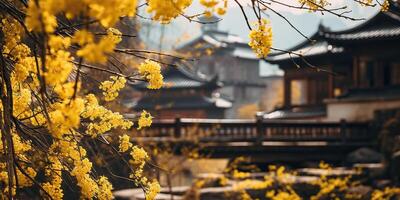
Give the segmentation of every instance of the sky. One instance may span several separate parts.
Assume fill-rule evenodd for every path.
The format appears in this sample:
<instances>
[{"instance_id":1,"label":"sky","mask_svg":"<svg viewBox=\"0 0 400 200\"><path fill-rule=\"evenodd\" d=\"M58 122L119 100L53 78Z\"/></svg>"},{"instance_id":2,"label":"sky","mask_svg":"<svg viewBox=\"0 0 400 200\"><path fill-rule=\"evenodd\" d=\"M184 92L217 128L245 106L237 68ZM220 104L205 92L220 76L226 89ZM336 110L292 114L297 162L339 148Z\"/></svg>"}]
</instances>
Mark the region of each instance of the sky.
<instances>
[{"instance_id":1,"label":"sky","mask_svg":"<svg viewBox=\"0 0 400 200\"><path fill-rule=\"evenodd\" d=\"M171 23L167 25L161 25L156 22L143 21L146 25L142 27L141 36L147 43L151 49L157 50L162 49L167 51L176 47L192 39L201 34L200 27L201 25L195 22L190 22L183 17L179 17ZM333 30L337 30L346 29L364 22L365 20L354 21L341 18L328 13L322 14L319 12L312 13L302 10L290 8L272 2L271 8L277 11L283 15L304 34L308 36L312 35L317 29L319 24L321 23ZM269 11L266 17L270 20L273 31L273 46L282 49L287 49L303 41L305 38L295 31L284 19ZM232 34L240 35L246 42L248 39L248 29L240 9L233 0L229 0L229 8L227 13L222 18L218 25L220 30L226 31ZM349 16L356 18L369 18L377 13L378 8L368 8L358 5L354 1L346 0L331 0L330 8L337 8L347 6L346 10L350 10ZM276 67L272 67L266 63L262 63L261 70L261 75L268 75L276 72ZM193 5L187 9L187 13L196 14L202 12L203 8L198 4L198 0L194 0ZM286 4L298 6L297 0L280 0ZM245 6L245 10L249 17L253 14L251 9ZM244 5L250 5L248 0L238 0ZM250 17L250 21L255 21L255 17Z\"/></svg>"}]
</instances>

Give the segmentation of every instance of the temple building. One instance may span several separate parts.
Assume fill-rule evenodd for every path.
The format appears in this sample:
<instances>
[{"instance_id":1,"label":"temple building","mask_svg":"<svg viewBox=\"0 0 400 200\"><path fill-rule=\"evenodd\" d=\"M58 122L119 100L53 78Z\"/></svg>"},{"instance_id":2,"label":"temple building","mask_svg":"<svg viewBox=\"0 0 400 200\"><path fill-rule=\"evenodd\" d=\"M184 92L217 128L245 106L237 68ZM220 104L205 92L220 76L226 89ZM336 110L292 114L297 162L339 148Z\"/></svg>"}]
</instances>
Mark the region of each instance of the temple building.
<instances>
[{"instance_id":1,"label":"temple building","mask_svg":"<svg viewBox=\"0 0 400 200\"><path fill-rule=\"evenodd\" d=\"M225 118L225 110L230 108L233 104L219 96L218 90L222 85L217 75L207 79L204 75L192 72L189 67L180 64L178 67L168 66L164 69L162 73L164 77L164 86L158 90L147 89L147 83L142 82L132 85L133 89L140 91L142 96L133 107L134 110L138 112L142 110L149 111L159 119L190 118Z\"/></svg>"},{"instance_id":2,"label":"temple building","mask_svg":"<svg viewBox=\"0 0 400 200\"><path fill-rule=\"evenodd\" d=\"M367 121L372 119L376 111L385 109L400 108L400 9L398 4L393 2L388 12L380 12L360 25L343 31L331 31L321 25L316 33L304 42L290 49L294 53L278 53L271 56L267 61L277 65L285 71L284 80L284 107L266 114L263 117L277 119L312 119L334 121L344 119L350 121Z\"/></svg>"},{"instance_id":3,"label":"temple building","mask_svg":"<svg viewBox=\"0 0 400 200\"><path fill-rule=\"evenodd\" d=\"M195 67L194 71L204 74L209 77L217 75L224 86L220 90L220 95L232 102L232 107L226 110L226 118L238 118L238 109L242 106L252 104L259 104L265 91L266 84L264 78L260 76L260 61L252 51L246 42L241 38L236 35L231 34L227 32L218 30L218 23L219 19L216 17L209 18L201 17L199 20L203 22L201 29L202 33L197 37L178 48L177 51L183 54L187 54L197 59L192 63Z\"/></svg>"}]
</instances>

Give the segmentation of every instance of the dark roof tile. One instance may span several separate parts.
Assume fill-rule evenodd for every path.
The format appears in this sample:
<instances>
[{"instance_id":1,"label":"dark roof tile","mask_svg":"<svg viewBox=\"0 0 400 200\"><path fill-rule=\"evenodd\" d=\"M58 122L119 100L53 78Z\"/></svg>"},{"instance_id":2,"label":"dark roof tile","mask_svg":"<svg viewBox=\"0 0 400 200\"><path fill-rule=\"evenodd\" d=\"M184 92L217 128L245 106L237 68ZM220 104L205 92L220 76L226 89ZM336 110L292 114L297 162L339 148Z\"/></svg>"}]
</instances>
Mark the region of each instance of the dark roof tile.
<instances>
[{"instance_id":1,"label":"dark roof tile","mask_svg":"<svg viewBox=\"0 0 400 200\"><path fill-rule=\"evenodd\" d=\"M186 69L188 67L182 66L176 67L168 66L162 73L164 77L164 86L160 89L181 89L188 88L192 89L201 88L208 88L212 90L222 86L221 81L219 83L217 75L211 78L207 78L199 74L196 74ZM148 83L140 82L141 83L132 84L133 88L140 90L146 90Z\"/></svg>"},{"instance_id":2,"label":"dark roof tile","mask_svg":"<svg viewBox=\"0 0 400 200\"><path fill-rule=\"evenodd\" d=\"M203 96L197 96L199 95L195 96L173 97L172 96L168 97L157 98L147 97L140 99L135 107L135 109L139 110L144 109L181 109L204 108L227 108L231 107L231 103L228 101L221 98L211 98Z\"/></svg>"}]
</instances>

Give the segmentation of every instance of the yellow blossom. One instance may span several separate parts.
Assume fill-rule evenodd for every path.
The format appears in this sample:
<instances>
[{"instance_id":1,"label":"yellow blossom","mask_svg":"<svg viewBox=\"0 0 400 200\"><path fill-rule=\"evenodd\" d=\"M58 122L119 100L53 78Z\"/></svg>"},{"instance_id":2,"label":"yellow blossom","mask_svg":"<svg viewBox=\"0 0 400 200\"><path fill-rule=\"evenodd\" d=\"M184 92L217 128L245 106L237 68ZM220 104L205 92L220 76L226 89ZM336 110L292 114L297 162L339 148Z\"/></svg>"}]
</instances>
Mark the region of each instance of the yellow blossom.
<instances>
[{"instance_id":1,"label":"yellow blossom","mask_svg":"<svg viewBox=\"0 0 400 200\"><path fill-rule=\"evenodd\" d=\"M119 136L120 141L119 150L120 152L124 152L129 151L127 150L133 146L133 145L130 141L130 139L128 135L124 134L123 136Z\"/></svg>"},{"instance_id":2,"label":"yellow blossom","mask_svg":"<svg viewBox=\"0 0 400 200\"><path fill-rule=\"evenodd\" d=\"M161 188L159 184L156 180L153 180L152 182L148 184L146 193L145 197L146 195L146 200L154 200L158 193L160 192Z\"/></svg>"},{"instance_id":3,"label":"yellow blossom","mask_svg":"<svg viewBox=\"0 0 400 200\"><path fill-rule=\"evenodd\" d=\"M142 164L149 158L146 151L142 148L137 146L134 146L132 149L131 155L133 160L133 163L136 164Z\"/></svg>"},{"instance_id":4,"label":"yellow blossom","mask_svg":"<svg viewBox=\"0 0 400 200\"><path fill-rule=\"evenodd\" d=\"M152 89L158 89L162 87L163 83L163 77L161 73L161 66L156 62L150 60L146 60L145 62L140 64L138 69L141 76L143 76L149 83L147 87L147 88Z\"/></svg>"},{"instance_id":5,"label":"yellow blossom","mask_svg":"<svg viewBox=\"0 0 400 200\"><path fill-rule=\"evenodd\" d=\"M314 11L323 9L323 8L329 4L330 3L326 0L298 0L300 4L305 5L311 10L309 11Z\"/></svg>"},{"instance_id":6,"label":"yellow blossom","mask_svg":"<svg viewBox=\"0 0 400 200\"><path fill-rule=\"evenodd\" d=\"M108 180L107 177L101 176L98 181L99 189L99 194L97 196L99 200L106 200L113 199L112 190L113 188L111 184Z\"/></svg>"},{"instance_id":7,"label":"yellow blossom","mask_svg":"<svg viewBox=\"0 0 400 200\"><path fill-rule=\"evenodd\" d=\"M400 195L400 188L392 187L387 187L382 190L374 190L371 196L371 200L387 200L391 199L394 195Z\"/></svg>"},{"instance_id":8,"label":"yellow blossom","mask_svg":"<svg viewBox=\"0 0 400 200\"><path fill-rule=\"evenodd\" d=\"M250 40L249 45L253 50L259 58L265 58L269 53L272 46L272 30L267 20L260 20L258 23L256 28L250 31L249 36Z\"/></svg>"},{"instance_id":9,"label":"yellow blossom","mask_svg":"<svg viewBox=\"0 0 400 200\"><path fill-rule=\"evenodd\" d=\"M91 33L87 30L78 30L80 31L76 31L73 36L72 41L82 46L88 43L93 43L94 41L94 37L92 33Z\"/></svg>"},{"instance_id":10,"label":"yellow blossom","mask_svg":"<svg viewBox=\"0 0 400 200\"><path fill-rule=\"evenodd\" d=\"M55 14L57 10L51 9L54 8L51 4L55 1L51 1L47 2L42 0L40 0L38 4L40 5L37 5L35 1L29 1L28 3L27 16L25 20L26 25L29 30L34 31L43 31L48 33L53 32L54 32L55 28L57 25L57 20ZM42 24L44 28L44 30L42 30L42 29Z\"/></svg>"},{"instance_id":11,"label":"yellow blossom","mask_svg":"<svg viewBox=\"0 0 400 200\"><path fill-rule=\"evenodd\" d=\"M389 9L390 4L389 0L384 0L384 1L381 6L381 11L384 12L388 11Z\"/></svg>"},{"instance_id":12,"label":"yellow blossom","mask_svg":"<svg viewBox=\"0 0 400 200\"><path fill-rule=\"evenodd\" d=\"M152 116L147 111L143 110L143 112L142 112L140 117L138 121L138 127L137 129L139 130L145 127L150 127L152 123Z\"/></svg>"},{"instance_id":13,"label":"yellow blossom","mask_svg":"<svg viewBox=\"0 0 400 200\"><path fill-rule=\"evenodd\" d=\"M147 12L153 14L153 18L158 21L162 23L169 23L171 20L184 13L184 11L187 7L191 5L192 1L193 0L147 0L148 7L147 8Z\"/></svg>"},{"instance_id":14,"label":"yellow blossom","mask_svg":"<svg viewBox=\"0 0 400 200\"><path fill-rule=\"evenodd\" d=\"M228 5L228 0L200 0L200 4L206 8L204 15L207 17L212 17L213 12L214 13L216 13L219 15L224 15L226 12Z\"/></svg>"},{"instance_id":15,"label":"yellow blossom","mask_svg":"<svg viewBox=\"0 0 400 200\"><path fill-rule=\"evenodd\" d=\"M241 172L236 169L233 171L233 172L232 176L236 179L242 179L250 177L251 174L247 172Z\"/></svg>"},{"instance_id":16,"label":"yellow blossom","mask_svg":"<svg viewBox=\"0 0 400 200\"><path fill-rule=\"evenodd\" d=\"M112 76L109 78L113 81L106 81L102 82L99 88L102 90L103 90L104 99L107 101L111 101L115 99L118 95L118 93L121 89L125 87L126 79L123 77Z\"/></svg>"},{"instance_id":17,"label":"yellow blossom","mask_svg":"<svg viewBox=\"0 0 400 200\"><path fill-rule=\"evenodd\" d=\"M102 134L114 128L129 129L133 124L131 121L127 120L120 114L116 112L113 112L98 104L98 99L92 94L86 95L85 104L85 108L81 115L83 118L87 118L91 120L99 120L96 122L90 122L87 126L86 133L92 136L92 137L96 137L97 135Z\"/></svg>"},{"instance_id":18,"label":"yellow blossom","mask_svg":"<svg viewBox=\"0 0 400 200\"><path fill-rule=\"evenodd\" d=\"M87 32L82 32L77 35L75 41L81 43L86 43L82 48L77 51L77 55L84 58L88 61L94 63L99 63L104 64L107 60L106 54L111 53L112 53L116 45L122 40L121 35L122 35L117 29L111 28L107 30L107 35L101 38L99 42L97 43L96 43L90 40L91 36L89 36Z\"/></svg>"}]
</instances>

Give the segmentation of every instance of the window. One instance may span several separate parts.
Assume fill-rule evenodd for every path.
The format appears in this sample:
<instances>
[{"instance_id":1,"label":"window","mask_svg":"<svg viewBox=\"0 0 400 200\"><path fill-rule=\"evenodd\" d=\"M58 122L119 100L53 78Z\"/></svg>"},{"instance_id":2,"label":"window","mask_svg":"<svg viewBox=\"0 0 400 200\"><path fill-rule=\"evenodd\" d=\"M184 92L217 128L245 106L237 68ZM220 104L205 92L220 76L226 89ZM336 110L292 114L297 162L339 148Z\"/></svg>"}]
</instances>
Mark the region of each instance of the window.
<instances>
[{"instance_id":1,"label":"window","mask_svg":"<svg viewBox=\"0 0 400 200\"><path fill-rule=\"evenodd\" d=\"M398 63L394 63L390 65L390 76L391 74L390 81L391 85L400 85L400 64Z\"/></svg>"},{"instance_id":2,"label":"window","mask_svg":"<svg viewBox=\"0 0 400 200\"><path fill-rule=\"evenodd\" d=\"M305 79L299 79L297 80L293 80L290 82L291 86L291 105L304 105L308 104L307 98L308 100L308 96L307 85L308 87L307 80Z\"/></svg>"},{"instance_id":3,"label":"window","mask_svg":"<svg viewBox=\"0 0 400 200\"><path fill-rule=\"evenodd\" d=\"M291 96L290 103L292 106L315 105L319 105L323 104L323 100L329 97L329 91L328 87L329 87L327 78L315 77L310 77L312 78L304 79L297 79L291 80L290 84L291 88Z\"/></svg>"},{"instance_id":4,"label":"window","mask_svg":"<svg viewBox=\"0 0 400 200\"><path fill-rule=\"evenodd\" d=\"M370 61L364 61L366 60L362 61L361 60L359 67L359 82L361 87L365 88L374 87L376 83L375 81L375 77L374 62Z\"/></svg>"}]
</instances>

